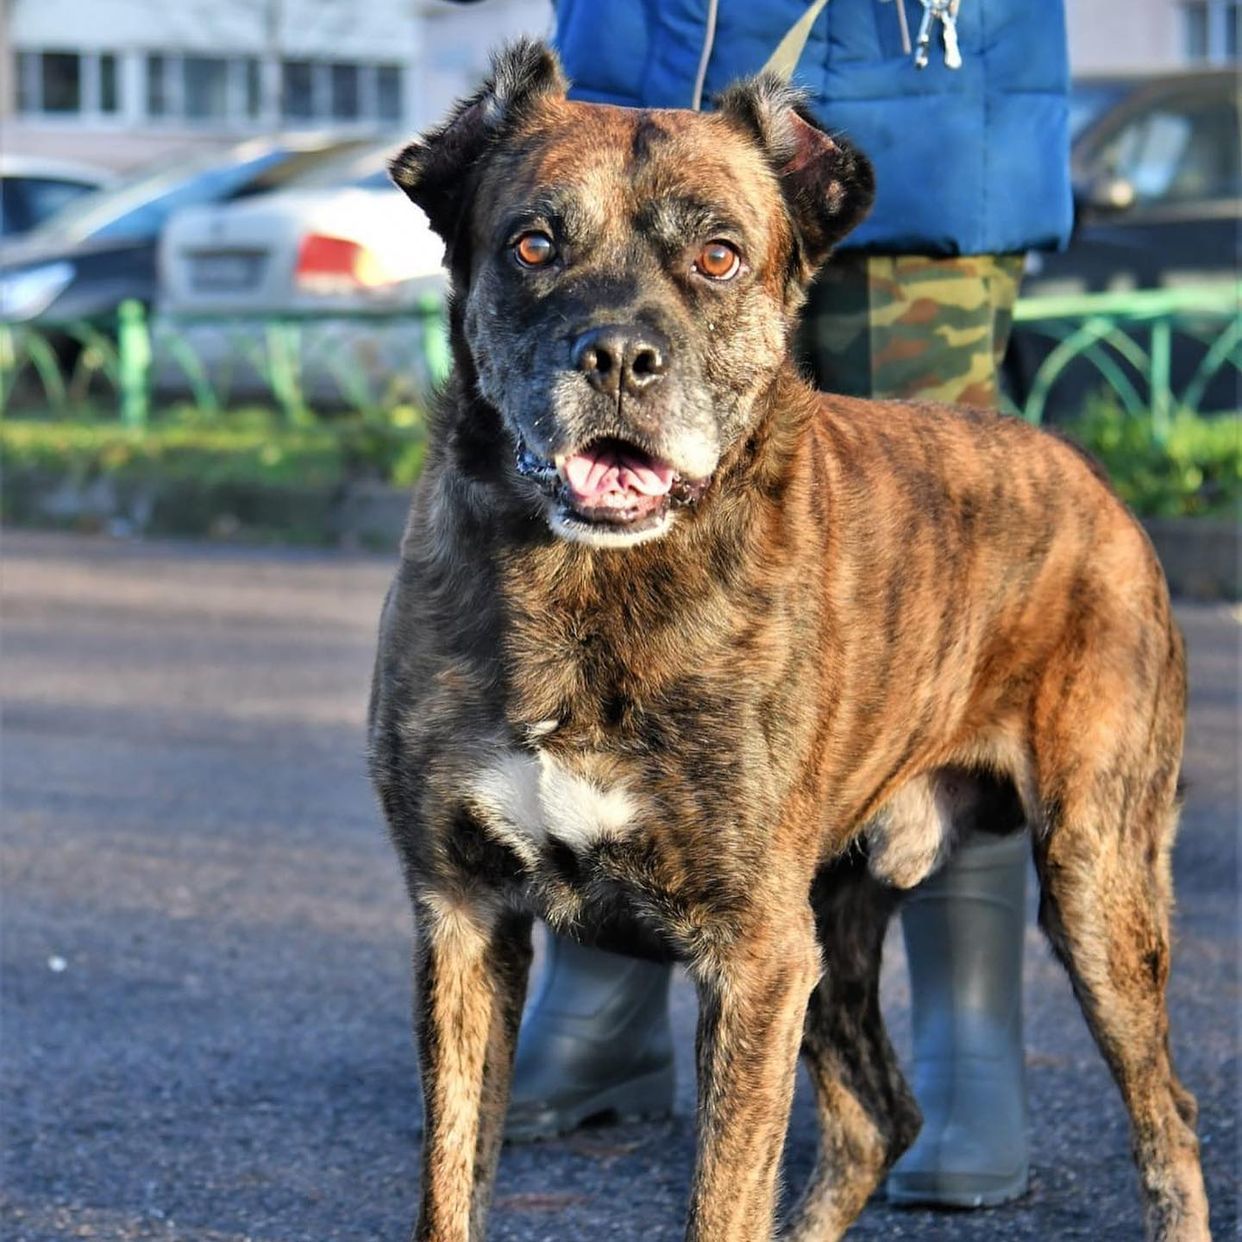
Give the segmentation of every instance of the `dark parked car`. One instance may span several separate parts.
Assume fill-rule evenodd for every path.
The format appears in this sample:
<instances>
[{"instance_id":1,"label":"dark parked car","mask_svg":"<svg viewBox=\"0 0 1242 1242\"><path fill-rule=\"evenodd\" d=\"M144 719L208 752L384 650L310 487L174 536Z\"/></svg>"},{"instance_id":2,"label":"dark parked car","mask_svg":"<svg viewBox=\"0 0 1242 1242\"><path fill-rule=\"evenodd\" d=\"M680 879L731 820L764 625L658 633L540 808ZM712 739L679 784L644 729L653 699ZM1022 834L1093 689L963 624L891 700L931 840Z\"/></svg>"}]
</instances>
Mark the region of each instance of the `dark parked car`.
<instances>
[{"instance_id":1,"label":"dark parked car","mask_svg":"<svg viewBox=\"0 0 1242 1242\"><path fill-rule=\"evenodd\" d=\"M1152 288L1199 279L1230 279L1238 272L1239 246L1238 217L1242 202L1238 77L1230 70L1221 70L1145 78L1087 81L1078 89L1079 100L1111 97L1111 103L1081 129L1073 144L1072 165L1077 211L1075 234L1068 251L1035 257L1024 293Z\"/></svg>"},{"instance_id":2,"label":"dark parked car","mask_svg":"<svg viewBox=\"0 0 1242 1242\"><path fill-rule=\"evenodd\" d=\"M232 200L277 189L315 164L362 142L322 136L299 136L295 138L255 139L223 153L167 164L69 204L36 229L5 247L0 269L0 317L9 322L59 325L74 321L108 320L121 301L131 297L149 305L155 293L157 240L165 220L178 207Z\"/></svg>"},{"instance_id":3,"label":"dark parked car","mask_svg":"<svg viewBox=\"0 0 1242 1242\"><path fill-rule=\"evenodd\" d=\"M21 155L0 155L0 241L26 233L74 200L98 190L115 178L103 170L84 165Z\"/></svg>"},{"instance_id":4,"label":"dark parked car","mask_svg":"<svg viewBox=\"0 0 1242 1242\"><path fill-rule=\"evenodd\" d=\"M1238 223L1242 202L1242 169L1240 165L1240 97L1237 76L1229 69L1157 76L1090 79L1076 85L1070 117L1079 127L1071 149L1076 211L1075 233L1066 252L1029 255L1023 296L1155 289L1236 281L1242 256ZM1019 405L1024 402L1037 368L1050 351L1050 340L1030 327L1017 326L1005 363L1006 386ZM1104 381L1089 363L1075 361L1057 384L1047 414L1054 418L1072 415ZM1175 394L1189 382L1205 352L1203 344L1180 335L1174 337L1171 380ZM1237 407L1237 373L1226 367L1211 384L1200 406L1206 410Z\"/></svg>"}]
</instances>

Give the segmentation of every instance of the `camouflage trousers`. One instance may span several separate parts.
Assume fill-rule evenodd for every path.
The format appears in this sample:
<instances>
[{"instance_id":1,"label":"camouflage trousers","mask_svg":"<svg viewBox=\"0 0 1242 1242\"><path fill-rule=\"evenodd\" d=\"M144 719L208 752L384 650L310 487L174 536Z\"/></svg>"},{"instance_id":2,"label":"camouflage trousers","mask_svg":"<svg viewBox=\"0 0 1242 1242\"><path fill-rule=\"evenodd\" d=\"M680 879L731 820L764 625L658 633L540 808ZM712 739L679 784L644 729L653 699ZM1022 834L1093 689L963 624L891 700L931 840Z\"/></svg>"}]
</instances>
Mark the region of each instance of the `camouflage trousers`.
<instances>
[{"instance_id":1,"label":"camouflage trousers","mask_svg":"<svg viewBox=\"0 0 1242 1242\"><path fill-rule=\"evenodd\" d=\"M1008 338L1024 260L1020 254L955 257L887 256L845 253L829 261L811 290L800 333L799 348L820 389L862 397L923 398L955 403L995 407L998 400L998 371Z\"/></svg>"}]
</instances>

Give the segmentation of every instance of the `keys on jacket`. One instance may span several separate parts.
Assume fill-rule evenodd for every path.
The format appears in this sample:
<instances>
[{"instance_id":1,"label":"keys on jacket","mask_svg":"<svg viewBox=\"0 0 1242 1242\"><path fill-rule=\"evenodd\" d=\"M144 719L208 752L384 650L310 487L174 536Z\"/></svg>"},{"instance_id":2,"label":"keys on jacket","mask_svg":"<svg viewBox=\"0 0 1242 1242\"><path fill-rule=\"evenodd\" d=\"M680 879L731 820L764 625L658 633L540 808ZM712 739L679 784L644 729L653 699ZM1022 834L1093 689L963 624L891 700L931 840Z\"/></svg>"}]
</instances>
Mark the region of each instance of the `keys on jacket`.
<instances>
[{"instance_id":1,"label":"keys on jacket","mask_svg":"<svg viewBox=\"0 0 1242 1242\"><path fill-rule=\"evenodd\" d=\"M946 67L952 70L961 69L962 59L956 26L956 21L960 0L949 0L941 15L942 35L945 47L944 60Z\"/></svg>"},{"instance_id":2,"label":"keys on jacket","mask_svg":"<svg viewBox=\"0 0 1242 1242\"><path fill-rule=\"evenodd\" d=\"M961 0L920 0L924 9L916 43L914 61L916 68L923 69L928 65L933 23L939 21L944 45L944 62L947 68L954 70L961 68L962 59L956 27L956 18Z\"/></svg>"}]
</instances>

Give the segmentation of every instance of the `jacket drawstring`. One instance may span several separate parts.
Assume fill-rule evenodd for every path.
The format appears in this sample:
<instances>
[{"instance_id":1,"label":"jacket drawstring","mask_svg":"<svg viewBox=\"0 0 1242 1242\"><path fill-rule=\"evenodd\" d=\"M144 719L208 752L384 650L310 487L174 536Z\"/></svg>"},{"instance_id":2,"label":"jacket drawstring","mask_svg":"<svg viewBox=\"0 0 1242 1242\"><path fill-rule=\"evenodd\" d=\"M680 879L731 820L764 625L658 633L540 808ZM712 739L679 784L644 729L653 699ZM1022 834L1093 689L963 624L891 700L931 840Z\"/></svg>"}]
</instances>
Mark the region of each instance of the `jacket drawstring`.
<instances>
[{"instance_id":1,"label":"jacket drawstring","mask_svg":"<svg viewBox=\"0 0 1242 1242\"><path fill-rule=\"evenodd\" d=\"M702 99L708 67L715 40L718 12L718 0L708 0L708 11L704 41L693 89L691 108L697 111L702 108Z\"/></svg>"}]
</instances>

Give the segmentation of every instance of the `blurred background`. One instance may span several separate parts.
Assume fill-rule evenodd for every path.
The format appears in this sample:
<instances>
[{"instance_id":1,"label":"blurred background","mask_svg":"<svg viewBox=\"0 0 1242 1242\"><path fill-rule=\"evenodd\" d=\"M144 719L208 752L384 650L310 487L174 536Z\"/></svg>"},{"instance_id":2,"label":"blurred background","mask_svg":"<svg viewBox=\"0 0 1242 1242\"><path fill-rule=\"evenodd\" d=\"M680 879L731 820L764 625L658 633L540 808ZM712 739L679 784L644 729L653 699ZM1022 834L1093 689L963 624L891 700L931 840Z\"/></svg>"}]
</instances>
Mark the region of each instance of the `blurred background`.
<instances>
[{"instance_id":1,"label":"blurred background","mask_svg":"<svg viewBox=\"0 0 1242 1242\"><path fill-rule=\"evenodd\" d=\"M421 461L422 412L428 390L446 371L439 244L384 175L387 155L476 84L496 43L519 32L548 33L547 0L497 0L466 6L431 0L186 0L7 0L0 58L0 402L6 414L3 516L11 522L156 532L391 543L404 503L382 490L409 486ZM1149 518L1229 518L1238 499L1238 216L1239 194L1238 0L1069 0L1077 232L1067 252L1031 255L1005 371L1007 404L1030 419L1068 425L1108 466L1126 498ZM1237 589L1224 561L1203 573L1222 594Z\"/></svg>"}]
</instances>

